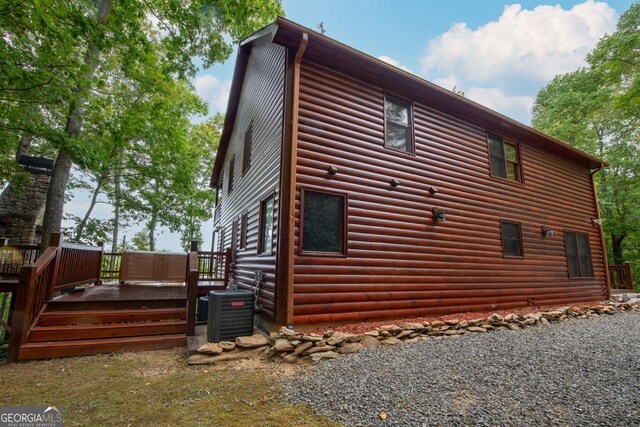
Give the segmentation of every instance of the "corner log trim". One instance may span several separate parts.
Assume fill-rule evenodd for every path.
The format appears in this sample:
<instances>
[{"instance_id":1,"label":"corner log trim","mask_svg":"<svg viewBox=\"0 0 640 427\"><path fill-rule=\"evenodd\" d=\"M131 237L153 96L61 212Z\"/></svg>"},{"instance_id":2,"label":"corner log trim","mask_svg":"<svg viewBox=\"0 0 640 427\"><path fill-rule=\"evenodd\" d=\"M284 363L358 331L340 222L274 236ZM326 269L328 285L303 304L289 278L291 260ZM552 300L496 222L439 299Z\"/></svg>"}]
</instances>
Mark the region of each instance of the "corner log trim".
<instances>
[{"instance_id":1,"label":"corner log trim","mask_svg":"<svg viewBox=\"0 0 640 427\"><path fill-rule=\"evenodd\" d=\"M289 184L288 199L288 212L287 248L286 293L286 324L292 326L293 322L294 259L295 255L295 211L296 189L297 184L296 179L296 165L297 159L298 137L299 106L300 84L300 74L301 62L308 43L308 33L304 32L295 57L293 73L293 86L292 94L293 98L292 113L291 138L291 146L288 182Z\"/></svg>"}]
</instances>

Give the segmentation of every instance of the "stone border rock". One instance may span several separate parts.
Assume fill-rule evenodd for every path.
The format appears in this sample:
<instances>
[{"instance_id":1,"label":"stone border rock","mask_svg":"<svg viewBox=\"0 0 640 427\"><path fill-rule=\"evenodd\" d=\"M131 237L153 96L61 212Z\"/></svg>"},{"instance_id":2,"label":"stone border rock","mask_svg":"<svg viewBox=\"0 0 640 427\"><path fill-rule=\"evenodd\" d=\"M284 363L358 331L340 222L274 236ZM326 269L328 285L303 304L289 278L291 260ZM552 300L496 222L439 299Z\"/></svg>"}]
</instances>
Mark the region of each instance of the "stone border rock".
<instances>
[{"instance_id":1,"label":"stone border rock","mask_svg":"<svg viewBox=\"0 0 640 427\"><path fill-rule=\"evenodd\" d=\"M449 319L420 323L403 322L396 324L388 324L361 334L352 334L330 330L321 335L294 330L283 327L277 332L272 332L268 338L260 334L237 338L235 343L227 342L207 344L198 349L198 353L189 357L188 364L212 364L222 361L247 357L254 354L266 354L271 358L280 359L287 363L296 363L301 360L310 360L314 362L336 358L343 354L355 353L369 347L394 346L423 340L438 339L476 333L487 333L499 330L518 330L535 326L544 326L550 323L566 321L572 319L585 319L602 315L612 315L623 311L638 310L639 299L623 302L611 299L602 305L592 306L569 306L546 311L527 314L519 314L511 313L504 316L497 314L470 320Z\"/></svg>"}]
</instances>

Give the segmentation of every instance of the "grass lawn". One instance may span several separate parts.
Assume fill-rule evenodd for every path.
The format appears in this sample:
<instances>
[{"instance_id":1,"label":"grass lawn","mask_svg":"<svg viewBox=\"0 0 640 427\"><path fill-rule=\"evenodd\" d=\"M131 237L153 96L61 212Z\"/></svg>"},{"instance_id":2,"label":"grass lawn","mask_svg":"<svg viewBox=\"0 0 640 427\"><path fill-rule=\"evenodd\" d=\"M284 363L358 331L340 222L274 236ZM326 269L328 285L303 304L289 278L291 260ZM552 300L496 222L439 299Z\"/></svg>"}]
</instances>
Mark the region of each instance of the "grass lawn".
<instances>
[{"instance_id":1,"label":"grass lawn","mask_svg":"<svg viewBox=\"0 0 640 427\"><path fill-rule=\"evenodd\" d=\"M184 349L175 349L150 352L126 353L0 365L0 405L53 405L64 408L65 425L110 426L145 426L149 425L176 426L333 426L331 422L312 413L308 407L303 405L292 406L283 401L283 391L275 379L292 374L292 370L283 364L256 360L231 361L219 366L186 366Z\"/></svg>"}]
</instances>

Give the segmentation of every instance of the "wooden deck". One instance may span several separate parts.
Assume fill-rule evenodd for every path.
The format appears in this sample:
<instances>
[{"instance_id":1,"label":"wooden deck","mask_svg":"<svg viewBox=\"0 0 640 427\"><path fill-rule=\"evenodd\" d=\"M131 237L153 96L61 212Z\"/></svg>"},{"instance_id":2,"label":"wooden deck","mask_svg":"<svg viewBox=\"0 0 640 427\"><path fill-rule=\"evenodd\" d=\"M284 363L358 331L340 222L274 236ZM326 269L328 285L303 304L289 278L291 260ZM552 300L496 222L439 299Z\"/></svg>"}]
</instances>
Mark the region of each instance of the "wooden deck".
<instances>
[{"instance_id":1,"label":"wooden deck","mask_svg":"<svg viewBox=\"0 0 640 427\"><path fill-rule=\"evenodd\" d=\"M186 299L186 285L174 283L169 284L163 283L127 283L119 285L113 284L89 287L80 292L66 293L52 300L56 302L74 302L97 301L103 302L126 301L167 300L173 300Z\"/></svg>"}]
</instances>

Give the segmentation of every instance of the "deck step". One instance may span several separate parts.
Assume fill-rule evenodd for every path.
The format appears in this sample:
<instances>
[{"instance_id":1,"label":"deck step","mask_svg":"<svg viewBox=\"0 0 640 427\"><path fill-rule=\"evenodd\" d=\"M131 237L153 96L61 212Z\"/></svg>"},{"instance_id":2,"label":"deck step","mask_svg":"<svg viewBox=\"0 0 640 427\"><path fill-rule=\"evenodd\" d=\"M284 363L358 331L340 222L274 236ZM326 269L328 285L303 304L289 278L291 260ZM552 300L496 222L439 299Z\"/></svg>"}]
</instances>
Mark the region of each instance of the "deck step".
<instances>
[{"instance_id":1,"label":"deck step","mask_svg":"<svg viewBox=\"0 0 640 427\"><path fill-rule=\"evenodd\" d=\"M180 321L159 321L145 322L80 325L44 326L36 326L29 332L28 342L46 342L111 338L160 335L181 334L186 334L186 320Z\"/></svg>"},{"instance_id":2,"label":"deck step","mask_svg":"<svg viewBox=\"0 0 640 427\"><path fill-rule=\"evenodd\" d=\"M163 349L177 347L186 345L187 338L183 332L182 334L178 334L156 335L152 336L81 340L50 342L43 342L29 343L24 345L20 348L19 359L23 360L44 359L64 357L90 355L123 351L139 351Z\"/></svg>"},{"instance_id":3,"label":"deck step","mask_svg":"<svg viewBox=\"0 0 640 427\"><path fill-rule=\"evenodd\" d=\"M186 320L186 311L184 307L169 308L148 308L124 310L102 310L74 311L64 310L46 311L41 314L38 322L38 326L54 326L88 324L121 323L149 321L172 320Z\"/></svg>"}]
</instances>

